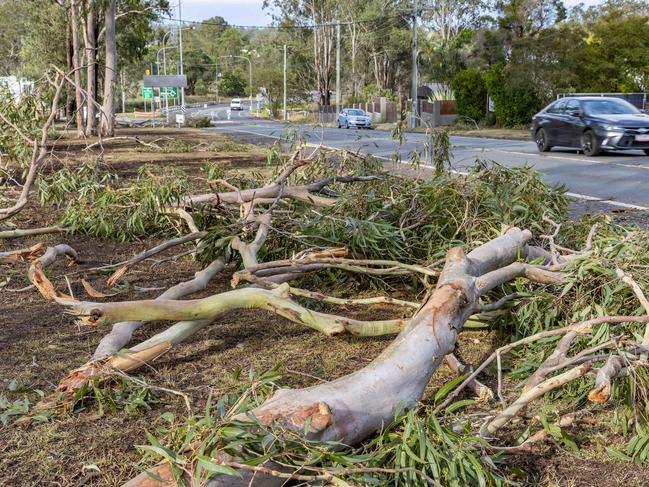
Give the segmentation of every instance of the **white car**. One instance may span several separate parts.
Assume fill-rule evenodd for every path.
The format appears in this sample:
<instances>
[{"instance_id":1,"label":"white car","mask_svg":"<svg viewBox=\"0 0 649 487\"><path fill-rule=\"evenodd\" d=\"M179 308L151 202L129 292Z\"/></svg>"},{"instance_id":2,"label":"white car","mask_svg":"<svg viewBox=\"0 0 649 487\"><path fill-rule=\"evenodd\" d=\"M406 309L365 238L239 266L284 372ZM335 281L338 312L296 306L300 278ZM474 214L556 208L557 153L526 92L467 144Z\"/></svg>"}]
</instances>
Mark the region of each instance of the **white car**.
<instances>
[{"instance_id":1,"label":"white car","mask_svg":"<svg viewBox=\"0 0 649 487\"><path fill-rule=\"evenodd\" d=\"M242 104L240 98L235 98L231 100L230 105L230 109L234 111L235 110L239 110L239 111L243 110Z\"/></svg>"}]
</instances>

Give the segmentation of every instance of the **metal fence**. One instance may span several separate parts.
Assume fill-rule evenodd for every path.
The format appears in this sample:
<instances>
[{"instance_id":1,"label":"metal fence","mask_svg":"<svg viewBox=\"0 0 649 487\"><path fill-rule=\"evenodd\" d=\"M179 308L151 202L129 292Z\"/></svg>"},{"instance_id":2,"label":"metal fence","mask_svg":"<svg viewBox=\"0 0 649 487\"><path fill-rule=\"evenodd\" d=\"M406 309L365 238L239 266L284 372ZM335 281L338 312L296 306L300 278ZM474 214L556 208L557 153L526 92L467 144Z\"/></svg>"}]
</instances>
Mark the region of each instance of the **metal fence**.
<instances>
[{"instance_id":1,"label":"metal fence","mask_svg":"<svg viewBox=\"0 0 649 487\"><path fill-rule=\"evenodd\" d=\"M649 93L562 93L557 96L558 100L560 98L574 96L590 96L613 97L622 99L630 103L639 109L649 109Z\"/></svg>"}]
</instances>

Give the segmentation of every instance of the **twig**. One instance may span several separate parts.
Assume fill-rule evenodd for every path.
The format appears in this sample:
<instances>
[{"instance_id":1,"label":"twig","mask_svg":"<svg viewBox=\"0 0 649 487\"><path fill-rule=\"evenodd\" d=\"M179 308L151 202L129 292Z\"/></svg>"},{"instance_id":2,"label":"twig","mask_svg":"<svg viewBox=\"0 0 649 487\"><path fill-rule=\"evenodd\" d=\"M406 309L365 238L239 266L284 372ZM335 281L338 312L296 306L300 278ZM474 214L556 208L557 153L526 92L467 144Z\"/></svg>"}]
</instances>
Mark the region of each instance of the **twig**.
<instances>
[{"instance_id":1,"label":"twig","mask_svg":"<svg viewBox=\"0 0 649 487\"><path fill-rule=\"evenodd\" d=\"M573 331L579 334L586 334L591 332L593 327L599 324L608 323L623 323L627 322L644 323L649 323L649 316L603 316L584 321L568 326L556 329L544 331L521 339L517 341L501 347L495 351L471 374L456 388L447 396L446 400L435 408L433 413L437 413L448 406L473 379L479 375L489 364L495 360L498 354L506 353L519 346L531 343L540 339L556 336L564 335L569 332Z\"/></svg>"},{"instance_id":2,"label":"twig","mask_svg":"<svg viewBox=\"0 0 649 487\"><path fill-rule=\"evenodd\" d=\"M649 302L643 292L639 285L634 281L632 277L625 273L621 269L617 268L616 271L616 275L631 288L634 293L644 309L646 314L649 315ZM649 324L647 324L642 341L642 345L649 345ZM642 358L646 360L647 356L646 354Z\"/></svg>"}]
</instances>

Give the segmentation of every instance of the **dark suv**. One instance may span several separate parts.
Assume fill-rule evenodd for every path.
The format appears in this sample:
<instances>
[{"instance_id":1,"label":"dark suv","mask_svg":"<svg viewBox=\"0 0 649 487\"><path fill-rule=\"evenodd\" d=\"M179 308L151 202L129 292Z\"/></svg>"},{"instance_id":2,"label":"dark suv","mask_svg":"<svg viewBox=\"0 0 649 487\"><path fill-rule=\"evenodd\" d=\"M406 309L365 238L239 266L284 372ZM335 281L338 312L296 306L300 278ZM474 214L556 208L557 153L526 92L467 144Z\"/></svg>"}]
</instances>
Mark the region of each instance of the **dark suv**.
<instances>
[{"instance_id":1,"label":"dark suv","mask_svg":"<svg viewBox=\"0 0 649 487\"><path fill-rule=\"evenodd\" d=\"M649 116L622 99L610 97L567 97L555 101L533 117L531 130L533 138L540 152L545 152L556 146L579 147L587 156L595 156L604 149L623 150L642 150L649 156Z\"/></svg>"}]
</instances>

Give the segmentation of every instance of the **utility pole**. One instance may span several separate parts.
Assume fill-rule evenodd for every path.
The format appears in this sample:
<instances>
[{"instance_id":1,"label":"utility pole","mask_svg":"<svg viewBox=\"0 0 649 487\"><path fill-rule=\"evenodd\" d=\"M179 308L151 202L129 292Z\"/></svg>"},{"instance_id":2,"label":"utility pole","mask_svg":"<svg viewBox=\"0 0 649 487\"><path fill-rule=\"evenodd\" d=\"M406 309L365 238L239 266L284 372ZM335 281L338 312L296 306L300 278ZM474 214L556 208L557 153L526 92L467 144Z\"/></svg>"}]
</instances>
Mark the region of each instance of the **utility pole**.
<instances>
[{"instance_id":1,"label":"utility pole","mask_svg":"<svg viewBox=\"0 0 649 487\"><path fill-rule=\"evenodd\" d=\"M341 31L340 29L341 25L339 20L336 25L336 111L340 111L341 101L340 73L340 47Z\"/></svg>"},{"instance_id":2,"label":"utility pole","mask_svg":"<svg viewBox=\"0 0 649 487\"><path fill-rule=\"evenodd\" d=\"M417 92L418 82L418 73L417 30L418 0L413 0L413 33L412 56L412 95L411 93L412 101L411 122L410 124L411 128L416 128L417 124L418 108Z\"/></svg>"},{"instance_id":3,"label":"utility pole","mask_svg":"<svg viewBox=\"0 0 649 487\"><path fill-rule=\"evenodd\" d=\"M218 56L215 60L215 72L216 70L215 77L215 88L216 92L217 104L221 103L220 102L219 91L219 81L218 60Z\"/></svg>"},{"instance_id":4,"label":"utility pole","mask_svg":"<svg viewBox=\"0 0 649 487\"><path fill-rule=\"evenodd\" d=\"M180 75L184 75L183 64L183 51L182 28L182 19L181 6L182 0L179 0L178 6L179 14L179 50L180 52L179 57L180 67L179 65L180 71ZM181 106L184 111L185 105L185 94L184 87L181 87Z\"/></svg>"},{"instance_id":5,"label":"utility pole","mask_svg":"<svg viewBox=\"0 0 649 487\"><path fill-rule=\"evenodd\" d=\"M284 44L283 49L283 118L285 121L288 119L287 104L287 46L288 45Z\"/></svg>"}]
</instances>

